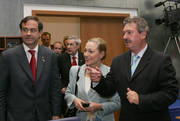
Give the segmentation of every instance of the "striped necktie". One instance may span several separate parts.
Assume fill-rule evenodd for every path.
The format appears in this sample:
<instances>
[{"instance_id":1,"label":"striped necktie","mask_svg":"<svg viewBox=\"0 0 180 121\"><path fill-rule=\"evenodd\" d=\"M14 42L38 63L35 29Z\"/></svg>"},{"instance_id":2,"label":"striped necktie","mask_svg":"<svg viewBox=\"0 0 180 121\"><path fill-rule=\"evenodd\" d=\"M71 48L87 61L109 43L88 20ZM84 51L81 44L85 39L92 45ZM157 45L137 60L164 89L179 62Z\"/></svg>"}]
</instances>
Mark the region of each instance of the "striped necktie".
<instances>
[{"instance_id":1,"label":"striped necktie","mask_svg":"<svg viewBox=\"0 0 180 121\"><path fill-rule=\"evenodd\" d=\"M137 55L133 55L135 56L132 56L131 67L131 77L133 75L135 71L138 64L138 59L141 57Z\"/></svg>"}]
</instances>

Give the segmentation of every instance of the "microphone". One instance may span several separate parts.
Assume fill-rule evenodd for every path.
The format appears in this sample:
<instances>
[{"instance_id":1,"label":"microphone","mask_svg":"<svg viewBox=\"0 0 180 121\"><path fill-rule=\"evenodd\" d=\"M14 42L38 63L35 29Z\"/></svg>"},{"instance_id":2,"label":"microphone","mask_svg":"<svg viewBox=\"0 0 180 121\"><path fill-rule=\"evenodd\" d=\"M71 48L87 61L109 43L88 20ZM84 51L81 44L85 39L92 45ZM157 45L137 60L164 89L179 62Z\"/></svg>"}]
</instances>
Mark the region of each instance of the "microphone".
<instances>
[{"instance_id":1,"label":"microphone","mask_svg":"<svg viewBox=\"0 0 180 121\"><path fill-rule=\"evenodd\" d=\"M158 7L164 4L166 1L162 2L159 2L153 6Z\"/></svg>"}]
</instances>

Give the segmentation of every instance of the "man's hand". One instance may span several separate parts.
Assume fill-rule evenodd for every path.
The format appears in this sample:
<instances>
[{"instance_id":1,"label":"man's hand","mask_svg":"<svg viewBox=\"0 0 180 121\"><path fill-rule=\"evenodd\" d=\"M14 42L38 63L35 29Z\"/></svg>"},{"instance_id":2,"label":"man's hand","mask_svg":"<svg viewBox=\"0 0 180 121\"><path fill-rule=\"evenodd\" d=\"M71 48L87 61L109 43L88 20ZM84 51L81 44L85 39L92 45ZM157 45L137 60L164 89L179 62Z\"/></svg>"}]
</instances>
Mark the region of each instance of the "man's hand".
<instances>
[{"instance_id":1,"label":"man's hand","mask_svg":"<svg viewBox=\"0 0 180 121\"><path fill-rule=\"evenodd\" d=\"M90 75L91 81L95 82L99 82L101 78L102 74L99 68L98 67L94 68L87 66L86 68L90 73Z\"/></svg>"},{"instance_id":2,"label":"man's hand","mask_svg":"<svg viewBox=\"0 0 180 121\"><path fill-rule=\"evenodd\" d=\"M61 89L61 93L64 94L65 94L66 90L65 86L64 88Z\"/></svg>"},{"instance_id":3,"label":"man's hand","mask_svg":"<svg viewBox=\"0 0 180 121\"><path fill-rule=\"evenodd\" d=\"M133 91L129 88L127 88L127 98L129 102L129 103L133 104L133 103L137 105L139 104L139 96L137 92Z\"/></svg>"}]
</instances>

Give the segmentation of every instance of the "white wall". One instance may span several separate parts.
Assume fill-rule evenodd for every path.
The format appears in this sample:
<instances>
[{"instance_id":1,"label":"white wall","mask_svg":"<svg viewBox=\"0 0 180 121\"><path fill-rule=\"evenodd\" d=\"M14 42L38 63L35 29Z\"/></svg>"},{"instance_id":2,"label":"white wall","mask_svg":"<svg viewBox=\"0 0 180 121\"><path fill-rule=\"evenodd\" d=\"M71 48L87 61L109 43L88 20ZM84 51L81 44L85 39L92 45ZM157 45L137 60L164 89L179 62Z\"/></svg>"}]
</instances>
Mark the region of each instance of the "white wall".
<instances>
[{"instance_id":1,"label":"white wall","mask_svg":"<svg viewBox=\"0 0 180 121\"><path fill-rule=\"evenodd\" d=\"M85 12L95 12L110 13L127 13L131 15L129 16L137 16L137 9L126 9L122 8L124 9L116 8L110 8L100 7L102 8L98 7L88 7L72 6L56 5L50 5L34 4L24 4L24 16L27 16L32 15L32 10L45 10L52 11L50 10L55 11L67 11L82 12L82 11Z\"/></svg>"}]
</instances>

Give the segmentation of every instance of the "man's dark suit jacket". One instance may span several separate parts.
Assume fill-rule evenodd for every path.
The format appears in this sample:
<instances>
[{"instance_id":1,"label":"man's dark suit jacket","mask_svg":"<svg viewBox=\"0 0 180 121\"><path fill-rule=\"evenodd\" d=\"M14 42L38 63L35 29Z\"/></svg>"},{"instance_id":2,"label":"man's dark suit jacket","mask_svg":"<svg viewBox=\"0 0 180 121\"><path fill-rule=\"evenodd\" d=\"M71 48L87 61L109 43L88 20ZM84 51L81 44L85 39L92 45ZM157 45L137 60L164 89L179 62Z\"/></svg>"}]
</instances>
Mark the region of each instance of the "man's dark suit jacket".
<instances>
[{"instance_id":1,"label":"man's dark suit jacket","mask_svg":"<svg viewBox=\"0 0 180 121\"><path fill-rule=\"evenodd\" d=\"M40 45L38 51L36 85L33 84L33 77L31 69L26 55L23 47L24 46L20 45L15 48L9 49L3 52L0 58L0 115L0 121L33 121L35 109L39 121L45 121L49 120L52 115L56 115L56 116L60 115L60 100L61 98L59 86L58 70L57 65L57 59L56 54L47 48Z\"/></svg>"},{"instance_id":2,"label":"man's dark suit jacket","mask_svg":"<svg viewBox=\"0 0 180 121\"><path fill-rule=\"evenodd\" d=\"M58 62L59 72L61 76L61 88L67 87L69 82L69 71L71 67L71 62L70 55L68 53L64 53L58 57ZM85 62L84 56L83 53L79 52L78 53L78 65L80 66L84 64Z\"/></svg>"},{"instance_id":3,"label":"man's dark suit jacket","mask_svg":"<svg viewBox=\"0 0 180 121\"><path fill-rule=\"evenodd\" d=\"M131 60L131 52L129 51L122 55L118 56L113 60L110 73L106 76L106 80L103 76L101 79L101 82L94 88L98 93L104 96L109 96L113 94L117 90L121 98L121 102L120 121L170 121L168 106L173 103L176 99L178 94L178 83L175 77L175 71L171 61L170 57L164 55L159 53L152 50L148 47L146 51L140 61L132 78L130 74L131 72L131 68L130 64ZM131 104L128 102L126 94L128 86L132 90L136 91L139 95L139 105Z\"/></svg>"}]
</instances>

